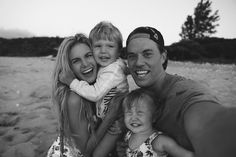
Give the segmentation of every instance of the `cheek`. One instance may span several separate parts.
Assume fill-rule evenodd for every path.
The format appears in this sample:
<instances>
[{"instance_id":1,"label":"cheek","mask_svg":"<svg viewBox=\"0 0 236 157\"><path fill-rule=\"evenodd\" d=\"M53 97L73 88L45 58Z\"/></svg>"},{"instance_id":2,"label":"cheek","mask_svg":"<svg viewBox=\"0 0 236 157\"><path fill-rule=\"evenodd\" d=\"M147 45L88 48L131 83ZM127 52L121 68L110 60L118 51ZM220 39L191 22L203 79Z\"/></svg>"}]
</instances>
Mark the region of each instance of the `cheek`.
<instances>
[{"instance_id":1,"label":"cheek","mask_svg":"<svg viewBox=\"0 0 236 157\"><path fill-rule=\"evenodd\" d=\"M72 69L77 78L80 78L81 77L80 66L81 65L75 64L73 66L72 64Z\"/></svg>"},{"instance_id":2,"label":"cheek","mask_svg":"<svg viewBox=\"0 0 236 157\"><path fill-rule=\"evenodd\" d=\"M125 115L124 118L124 122L127 123L128 123L128 122L130 118L129 116Z\"/></svg>"}]
</instances>

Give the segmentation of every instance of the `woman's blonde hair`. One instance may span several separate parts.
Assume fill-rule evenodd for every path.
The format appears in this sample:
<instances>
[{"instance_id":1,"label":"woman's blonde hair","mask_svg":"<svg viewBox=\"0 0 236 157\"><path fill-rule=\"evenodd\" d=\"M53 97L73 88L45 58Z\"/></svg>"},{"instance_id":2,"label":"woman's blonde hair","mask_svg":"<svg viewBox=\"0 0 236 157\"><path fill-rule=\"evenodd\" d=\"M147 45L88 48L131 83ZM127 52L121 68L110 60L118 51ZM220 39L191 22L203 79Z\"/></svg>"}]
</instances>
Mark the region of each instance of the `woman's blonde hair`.
<instances>
[{"instance_id":1,"label":"woman's blonde hair","mask_svg":"<svg viewBox=\"0 0 236 157\"><path fill-rule=\"evenodd\" d=\"M68 86L64 84L59 81L59 73L61 72L65 73L69 72L73 72L71 66L71 64L69 58L69 54L71 50L72 47L77 44L86 44L91 49L91 45L89 40L85 35L81 34L77 34L74 36L68 37L64 39L59 48L56 60L52 78L52 101L53 105L56 110L58 117L57 116L60 130L62 129L65 136L69 137L72 135L71 130L69 124L67 108L68 97L70 93L70 90ZM81 97L81 102L80 102L82 106L81 108L80 115L84 114L83 112L82 114L82 110L87 108L90 106L88 101L87 101ZM91 110L87 111L86 112L86 113L90 111Z\"/></svg>"}]
</instances>

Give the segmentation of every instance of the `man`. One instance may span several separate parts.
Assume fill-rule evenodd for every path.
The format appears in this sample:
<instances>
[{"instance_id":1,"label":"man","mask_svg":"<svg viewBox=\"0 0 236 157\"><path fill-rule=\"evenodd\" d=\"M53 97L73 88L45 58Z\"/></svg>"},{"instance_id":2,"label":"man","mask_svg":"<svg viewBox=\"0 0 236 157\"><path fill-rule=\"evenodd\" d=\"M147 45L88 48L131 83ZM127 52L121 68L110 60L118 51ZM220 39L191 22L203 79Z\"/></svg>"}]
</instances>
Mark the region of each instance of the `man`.
<instances>
[{"instance_id":1,"label":"man","mask_svg":"<svg viewBox=\"0 0 236 157\"><path fill-rule=\"evenodd\" d=\"M139 87L147 89L155 93L156 97L159 98L162 105L158 110L156 116L155 127L173 138L181 145L187 149L194 151L196 156L201 157L233 157L236 153L236 108L229 108L223 107L215 96L206 88L200 84L192 80L190 80L180 76L168 74L165 70L167 65L167 52L164 47L164 40L160 32L151 27L139 27L130 33L126 42L128 66L131 74L134 80Z\"/></svg>"}]
</instances>

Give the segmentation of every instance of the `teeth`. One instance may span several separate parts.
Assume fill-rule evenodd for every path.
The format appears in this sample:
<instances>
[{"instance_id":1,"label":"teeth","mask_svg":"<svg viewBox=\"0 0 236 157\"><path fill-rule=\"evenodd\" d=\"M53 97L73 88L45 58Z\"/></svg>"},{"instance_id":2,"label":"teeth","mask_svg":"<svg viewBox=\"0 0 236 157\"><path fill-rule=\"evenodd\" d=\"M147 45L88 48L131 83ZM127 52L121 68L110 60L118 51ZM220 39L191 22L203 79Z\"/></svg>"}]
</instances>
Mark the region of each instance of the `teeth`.
<instances>
[{"instance_id":1,"label":"teeth","mask_svg":"<svg viewBox=\"0 0 236 157\"><path fill-rule=\"evenodd\" d=\"M147 74L149 72L145 70L141 70L143 71L136 71L136 73L140 75Z\"/></svg>"},{"instance_id":2,"label":"teeth","mask_svg":"<svg viewBox=\"0 0 236 157\"><path fill-rule=\"evenodd\" d=\"M139 77L143 77L147 75L148 73L148 71L146 70L138 70L140 71L136 71L136 73Z\"/></svg>"},{"instance_id":3,"label":"teeth","mask_svg":"<svg viewBox=\"0 0 236 157\"><path fill-rule=\"evenodd\" d=\"M90 72L94 69L92 68L90 68L88 69L84 71L83 70L83 74L85 74Z\"/></svg>"},{"instance_id":4,"label":"teeth","mask_svg":"<svg viewBox=\"0 0 236 157\"><path fill-rule=\"evenodd\" d=\"M140 125L136 123L132 123L131 126L136 127L140 126Z\"/></svg>"}]
</instances>

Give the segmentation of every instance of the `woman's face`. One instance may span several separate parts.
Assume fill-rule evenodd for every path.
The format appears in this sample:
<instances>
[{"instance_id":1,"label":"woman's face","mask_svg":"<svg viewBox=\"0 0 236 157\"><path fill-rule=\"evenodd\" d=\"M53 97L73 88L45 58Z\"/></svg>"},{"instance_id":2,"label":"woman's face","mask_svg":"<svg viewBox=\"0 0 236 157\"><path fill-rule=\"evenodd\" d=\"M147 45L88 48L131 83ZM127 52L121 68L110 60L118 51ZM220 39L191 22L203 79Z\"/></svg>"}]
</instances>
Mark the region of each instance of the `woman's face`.
<instances>
[{"instance_id":1,"label":"woman's face","mask_svg":"<svg viewBox=\"0 0 236 157\"><path fill-rule=\"evenodd\" d=\"M91 50L87 45L82 43L77 43L79 44L75 44L71 49L71 51L69 55L69 59L71 66L72 69L77 78L78 78L81 80L83 80L89 83L93 83L95 81L97 74L97 65L94 59L93 54Z\"/></svg>"}]
</instances>

